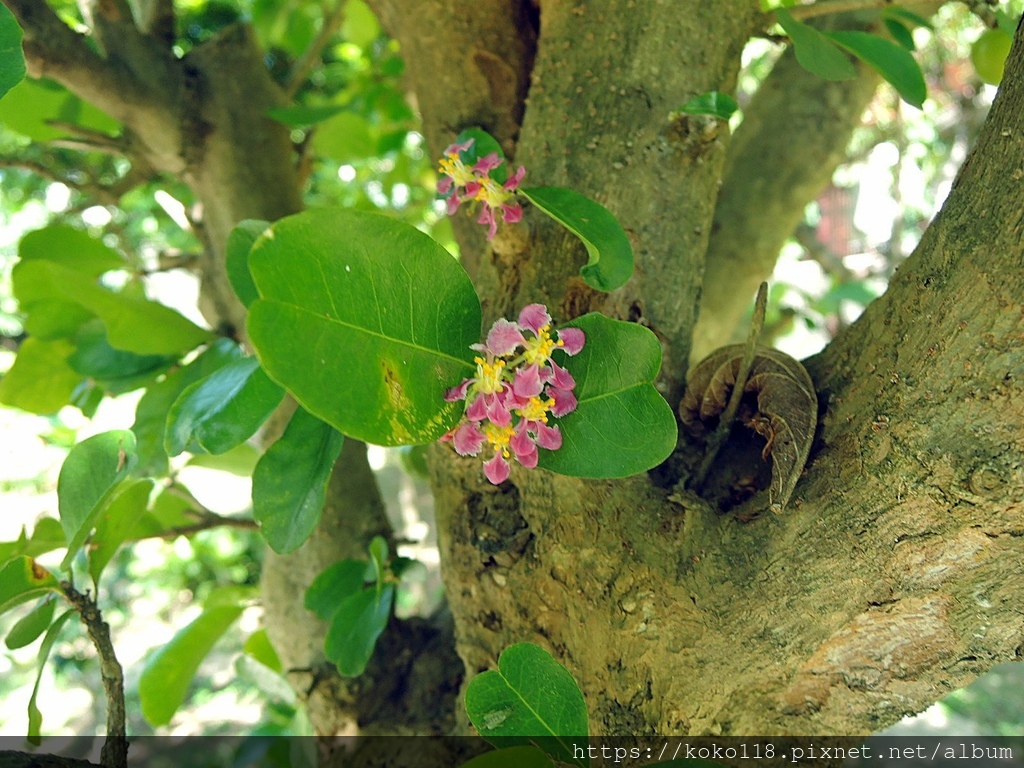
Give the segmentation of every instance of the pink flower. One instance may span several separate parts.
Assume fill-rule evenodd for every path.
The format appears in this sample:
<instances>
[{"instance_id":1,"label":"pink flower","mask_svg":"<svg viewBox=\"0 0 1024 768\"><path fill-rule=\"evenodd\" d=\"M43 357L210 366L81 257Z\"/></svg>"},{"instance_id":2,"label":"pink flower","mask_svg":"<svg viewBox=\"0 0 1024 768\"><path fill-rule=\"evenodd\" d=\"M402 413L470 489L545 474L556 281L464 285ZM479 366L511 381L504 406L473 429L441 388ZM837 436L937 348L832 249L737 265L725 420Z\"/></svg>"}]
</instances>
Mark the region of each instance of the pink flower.
<instances>
[{"instance_id":1,"label":"pink flower","mask_svg":"<svg viewBox=\"0 0 1024 768\"><path fill-rule=\"evenodd\" d=\"M488 226L487 240L493 239L496 234L499 221L515 223L522 219L523 212L520 203L510 202L525 174L525 168L521 166L501 185L489 175L506 161L495 151L479 159L472 167L467 167L460 154L471 149L474 141L470 139L465 142L449 145L440 161L438 170L442 177L438 182L438 192L446 202L447 215L453 215L464 201L470 200L483 203L477 222Z\"/></svg>"},{"instance_id":2,"label":"pink flower","mask_svg":"<svg viewBox=\"0 0 1024 768\"><path fill-rule=\"evenodd\" d=\"M453 443L457 453L464 456L478 456L488 444L494 453L483 464L484 474L491 483L499 484L509 477L512 458L526 469L539 464L539 449L559 450L564 442L559 426L549 424L549 419L565 416L577 408L577 399L571 391L577 384L571 373L550 358L557 349L569 355L576 355L585 345L585 334L578 329L569 328L559 332L552 331L550 316L543 304L530 304L522 310L516 323L502 318L493 323L484 343L471 346L483 356L476 357L477 375L447 390L443 398L448 402L466 401L463 420L441 439ZM493 163L489 156L478 163L487 166Z\"/></svg>"}]
</instances>

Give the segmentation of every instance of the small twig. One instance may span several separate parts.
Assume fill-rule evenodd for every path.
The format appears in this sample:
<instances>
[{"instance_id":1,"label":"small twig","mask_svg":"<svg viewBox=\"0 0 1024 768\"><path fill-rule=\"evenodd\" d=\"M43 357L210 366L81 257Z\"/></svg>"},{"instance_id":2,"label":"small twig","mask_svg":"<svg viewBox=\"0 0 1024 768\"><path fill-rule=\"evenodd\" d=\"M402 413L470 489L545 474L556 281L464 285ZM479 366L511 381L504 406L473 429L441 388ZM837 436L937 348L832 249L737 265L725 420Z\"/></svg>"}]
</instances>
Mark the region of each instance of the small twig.
<instances>
[{"instance_id":1,"label":"small twig","mask_svg":"<svg viewBox=\"0 0 1024 768\"><path fill-rule=\"evenodd\" d=\"M195 524L170 528L147 538L175 539L179 536L188 536L203 531L221 527L225 527L246 530L258 530L258 525L255 520L244 518L234 518L222 516L212 513L202 516L201 520Z\"/></svg>"},{"instance_id":2,"label":"small twig","mask_svg":"<svg viewBox=\"0 0 1024 768\"><path fill-rule=\"evenodd\" d=\"M61 582L62 592L79 614L90 638L99 655L101 674L107 698L107 732L100 759L104 768L127 768L126 708L125 703L123 670L117 659L110 637L109 625L103 620L99 607L91 596L77 591L69 581Z\"/></svg>"},{"instance_id":3,"label":"small twig","mask_svg":"<svg viewBox=\"0 0 1024 768\"><path fill-rule=\"evenodd\" d=\"M811 4L793 6L786 9L794 19L803 20L824 15L842 13L898 5L894 0L819 0Z\"/></svg>"},{"instance_id":4,"label":"small twig","mask_svg":"<svg viewBox=\"0 0 1024 768\"><path fill-rule=\"evenodd\" d=\"M320 57L324 48L340 27L343 19L344 11L344 0L339 0L335 4L333 9L327 12L326 7L321 27L317 35L308 48L294 64L285 85L285 94L289 101L293 98Z\"/></svg>"},{"instance_id":5,"label":"small twig","mask_svg":"<svg viewBox=\"0 0 1024 768\"><path fill-rule=\"evenodd\" d=\"M705 455L696 477L696 488L702 488L712 465L731 430L731 426L739 407L755 356L759 337L764 324L767 300L767 282L762 282L758 290L750 329L744 351L728 403L720 418L718 425L707 441Z\"/></svg>"}]
</instances>

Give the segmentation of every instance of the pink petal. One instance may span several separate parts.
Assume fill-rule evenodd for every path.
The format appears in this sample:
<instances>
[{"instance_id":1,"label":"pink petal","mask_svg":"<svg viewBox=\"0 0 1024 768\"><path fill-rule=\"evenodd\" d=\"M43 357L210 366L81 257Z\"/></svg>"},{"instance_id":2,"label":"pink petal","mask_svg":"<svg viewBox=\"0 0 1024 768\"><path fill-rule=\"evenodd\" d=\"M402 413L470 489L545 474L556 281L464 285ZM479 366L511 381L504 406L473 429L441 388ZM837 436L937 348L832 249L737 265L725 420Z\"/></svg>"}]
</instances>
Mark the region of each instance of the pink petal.
<instances>
[{"instance_id":1,"label":"pink petal","mask_svg":"<svg viewBox=\"0 0 1024 768\"><path fill-rule=\"evenodd\" d=\"M547 391L555 402L550 412L556 417L561 417L575 410L578 404L577 399L572 392L552 387Z\"/></svg>"},{"instance_id":2,"label":"pink petal","mask_svg":"<svg viewBox=\"0 0 1024 768\"><path fill-rule=\"evenodd\" d=\"M485 396L487 405L486 410L486 416L489 421L499 427L508 427L511 423L511 413L505 405L501 396L497 394Z\"/></svg>"},{"instance_id":3,"label":"pink petal","mask_svg":"<svg viewBox=\"0 0 1024 768\"><path fill-rule=\"evenodd\" d=\"M576 355L583 347L585 343L585 335L582 330L575 328L567 328L559 330L557 335L559 340L563 343L562 350L571 356Z\"/></svg>"},{"instance_id":4,"label":"pink petal","mask_svg":"<svg viewBox=\"0 0 1024 768\"><path fill-rule=\"evenodd\" d=\"M510 191L516 189L525 175L526 171L524 167L520 166L513 175L504 183L503 187L506 191Z\"/></svg>"},{"instance_id":5,"label":"pink petal","mask_svg":"<svg viewBox=\"0 0 1024 768\"><path fill-rule=\"evenodd\" d=\"M510 473L510 465L502 456L499 452L495 452L494 457L483 464L484 472L488 480L495 485L499 485L507 479Z\"/></svg>"},{"instance_id":6,"label":"pink petal","mask_svg":"<svg viewBox=\"0 0 1024 768\"><path fill-rule=\"evenodd\" d=\"M466 399L468 388L474 380L466 378L458 386L445 390L444 399L447 402L455 402Z\"/></svg>"},{"instance_id":7,"label":"pink petal","mask_svg":"<svg viewBox=\"0 0 1024 768\"><path fill-rule=\"evenodd\" d=\"M473 167L473 171L482 175L485 175L495 168L501 165L504 160L498 156L498 152L493 152L480 159Z\"/></svg>"},{"instance_id":8,"label":"pink petal","mask_svg":"<svg viewBox=\"0 0 1024 768\"><path fill-rule=\"evenodd\" d=\"M461 143L454 143L448 146L444 151L444 155L449 155L456 154L471 148L475 140L471 138Z\"/></svg>"},{"instance_id":9,"label":"pink petal","mask_svg":"<svg viewBox=\"0 0 1024 768\"><path fill-rule=\"evenodd\" d=\"M497 222L494 216L493 211L490 207L486 205L482 207L480 215L477 220L477 223L489 225L489 231L486 240L491 240L495 236L497 228Z\"/></svg>"},{"instance_id":10,"label":"pink petal","mask_svg":"<svg viewBox=\"0 0 1024 768\"><path fill-rule=\"evenodd\" d=\"M449 216L453 215L458 209L462 201L457 193L453 192L451 196L446 201L446 211Z\"/></svg>"},{"instance_id":11,"label":"pink petal","mask_svg":"<svg viewBox=\"0 0 1024 768\"><path fill-rule=\"evenodd\" d=\"M439 438L438 437L438 442L446 443L452 441L456 430L455 427L447 432Z\"/></svg>"},{"instance_id":12,"label":"pink petal","mask_svg":"<svg viewBox=\"0 0 1024 768\"><path fill-rule=\"evenodd\" d=\"M559 389L566 390L570 390L574 388L576 383L571 374L552 360L549 360L550 366L553 372L552 381L553 386Z\"/></svg>"},{"instance_id":13,"label":"pink petal","mask_svg":"<svg viewBox=\"0 0 1024 768\"><path fill-rule=\"evenodd\" d=\"M502 356L510 354L519 346L525 344L525 340L517 325L509 320L502 318L495 322L488 334L486 343L487 351L496 356Z\"/></svg>"},{"instance_id":14,"label":"pink petal","mask_svg":"<svg viewBox=\"0 0 1024 768\"><path fill-rule=\"evenodd\" d=\"M453 443L456 451L463 456L476 456L480 451L486 439L485 435L481 431L475 423L466 423L461 426L455 431Z\"/></svg>"},{"instance_id":15,"label":"pink petal","mask_svg":"<svg viewBox=\"0 0 1024 768\"><path fill-rule=\"evenodd\" d=\"M521 465L527 468L534 468L538 465L539 455L536 446L531 444L532 449L530 452L522 454L516 454L516 458Z\"/></svg>"},{"instance_id":16,"label":"pink petal","mask_svg":"<svg viewBox=\"0 0 1024 768\"><path fill-rule=\"evenodd\" d=\"M562 444L562 436L558 427L549 427L541 423L537 423L537 435L536 442L539 446L549 450L558 450Z\"/></svg>"},{"instance_id":17,"label":"pink petal","mask_svg":"<svg viewBox=\"0 0 1024 768\"><path fill-rule=\"evenodd\" d=\"M437 191L443 195L448 193L451 188L452 184L452 179L447 176L443 176L438 182L437 187Z\"/></svg>"},{"instance_id":18,"label":"pink petal","mask_svg":"<svg viewBox=\"0 0 1024 768\"><path fill-rule=\"evenodd\" d=\"M537 303L528 305L521 311L518 319L518 323L521 328L527 328L533 331L535 334L539 332L540 328L551 323L551 318L546 309L545 305Z\"/></svg>"},{"instance_id":19,"label":"pink petal","mask_svg":"<svg viewBox=\"0 0 1024 768\"><path fill-rule=\"evenodd\" d=\"M523 213L521 205L517 204L512 204L502 203L503 219L506 223L515 223L521 221Z\"/></svg>"},{"instance_id":20,"label":"pink petal","mask_svg":"<svg viewBox=\"0 0 1024 768\"><path fill-rule=\"evenodd\" d=\"M517 398L526 399L538 396L542 390L544 386L540 378L539 365L533 364L524 369L517 369L512 387L513 392Z\"/></svg>"},{"instance_id":21,"label":"pink petal","mask_svg":"<svg viewBox=\"0 0 1024 768\"><path fill-rule=\"evenodd\" d=\"M471 181L466 183L464 194L465 199L471 199L475 197L479 190L481 185L475 181Z\"/></svg>"},{"instance_id":22,"label":"pink petal","mask_svg":"<svg viewBox=\"0 0 1024 768\"><path fill-rule=\"evenodd\" d=\"M484 395L478 395L469 406L466 410L466 417L475 422L482 421L487 417L487 403Z\"/></svg>"},{"instance_id":23,"label":"pink petal","mask_svg":"<svg viewBox=\"0 0 1024 768\"><path fill-rule=\"evenodd\" d=\"M534 441L529 434L526 427L526 423L521 421L517 426L515 433L509 441L509 446L516 455L527 454L534 450Z\"/></svg>"}]
</instances>

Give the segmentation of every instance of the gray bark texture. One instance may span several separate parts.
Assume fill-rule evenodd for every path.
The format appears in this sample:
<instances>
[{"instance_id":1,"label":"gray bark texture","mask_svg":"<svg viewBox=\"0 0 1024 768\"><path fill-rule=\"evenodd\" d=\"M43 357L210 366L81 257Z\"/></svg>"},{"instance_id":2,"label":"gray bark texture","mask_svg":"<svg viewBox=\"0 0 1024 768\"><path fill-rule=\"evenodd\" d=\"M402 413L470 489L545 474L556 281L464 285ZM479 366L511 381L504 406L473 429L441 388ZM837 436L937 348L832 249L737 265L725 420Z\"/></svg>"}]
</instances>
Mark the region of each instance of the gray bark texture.
<instances>
[{"instance_id":1,"label":"gray bark texture","mask_svg":"<svg viewBox=\"0 0 1024 768\"><path fill-rule=\"evenodd\" d=\"M341 682L322 661L323 627L300 607L305 587L327 564L362 552L370 536L389 531L362 445L349 440L335 473L322 526L294 556L267 558L264 581L267 626L320 734L458 730L456 693L467 677L492 666L507 645L526 640L544 645L578 680L589 704L593 734L851 734L872 732L924 707L992 666L1024 655L1024 623L1019 587L1024 569L1024 222L1024 38L1019 32L996 105L943 210L883 297L809 365L822 413L812 459L787 511L746 522L719 513L685 487L681 468L615 481L589 481L518 470L499 488L486 484L478 463L437 447L430 458L449 618L435 621L393 622L366 677ZM759 174L729 172L727 130L713 121L669 114L694 94L733 89L745 40L766 22L749 0L542 0L372 0L371 4L402 48L429 147L435 157L462 128L482 124L528 169L528 183L568 185L604 203L624 223L638 262L633 280L611 295L597 294L575 277L586 254L574 238L532 214L487 245L472 222L456 221L457 235L491 321L533 301L546 302L559 322L593 310L647 325L663 343L664 365L658 387L675 408L683 391L709 241L732 220L715 202L741 198ZM287 133L263 116L281 98L245 29L231 30L179 61L162 54L150 75L129 40L99 56L32 0L5 0L25 27L30 70L54 77L123 120L152 167L188 181L201 201L209 280L204 292L208 312L239 330L243 319L223 281L223 240L241 218L278 218L302 207ZM735 148L799 142L770 128L773 110L765 107L763 132Z\"/></svg>"}]
</instances>

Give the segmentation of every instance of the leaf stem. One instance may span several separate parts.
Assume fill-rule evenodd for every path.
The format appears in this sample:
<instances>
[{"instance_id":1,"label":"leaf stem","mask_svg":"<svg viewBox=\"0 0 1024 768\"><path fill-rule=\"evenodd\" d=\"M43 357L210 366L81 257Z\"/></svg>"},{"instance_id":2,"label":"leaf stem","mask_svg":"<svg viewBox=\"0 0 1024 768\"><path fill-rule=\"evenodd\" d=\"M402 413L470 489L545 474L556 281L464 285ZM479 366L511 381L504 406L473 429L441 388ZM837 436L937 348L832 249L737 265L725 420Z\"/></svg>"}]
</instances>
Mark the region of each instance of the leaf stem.
<instances>
[{"instance_id":1,"label":"leaf stem","mask_svg":"<svg viewBox=\"0 0 1024 768\"><path fill-rule=\"evenodd\" d=\"M100 759L104 768L127 768L126 707L125 703L123 670L117 659L110 637L109 625L104 621L98 605L89 594L78 592L68 580L61 583L62 592L78 613L99 656L101 673L107 700L107 732Z\"/></svg>"},{"instance_id":2,"label":"leaf stem","mask_svg":"<svg viewBox=\"0 0 1024 768\"><path fill-rule=\"evenodd\" d=\"M702 488L712 465L730 432L732 424L739 407L756 352L758 339L764 326L767 298L767 282L762 282L758 289L753 316L744 351L727 405L721 416L717 427L708 440L705 455L696 477L696 488Z\"/></svg>"}]
</instances>

